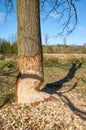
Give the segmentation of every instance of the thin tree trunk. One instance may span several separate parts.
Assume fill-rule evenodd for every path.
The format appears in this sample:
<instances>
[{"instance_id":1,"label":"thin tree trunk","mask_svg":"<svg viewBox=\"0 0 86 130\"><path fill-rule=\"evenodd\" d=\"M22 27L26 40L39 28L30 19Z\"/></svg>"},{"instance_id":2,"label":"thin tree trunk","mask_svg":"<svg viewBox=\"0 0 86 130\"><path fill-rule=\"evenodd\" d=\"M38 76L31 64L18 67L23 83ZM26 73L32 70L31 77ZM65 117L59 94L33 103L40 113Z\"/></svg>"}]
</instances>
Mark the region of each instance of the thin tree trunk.
<instances>
[{"instance_id":1,"label":"thin tree trunk","mask_svg":"<svg viewBox=\"0 0 86 130\"><path fill-rule=\"evenodd\" d=\"M19 74L17 82L17 102L20 103L29 103L37 101L43 100L44 96L40 94L39 90L41 85L42 85L44 79L43 74L43 66L42 49L41 40L40 27L39 4L39 0L17 0L17 4L18 20L18 62Z\"/></svg>"}]
</instances>

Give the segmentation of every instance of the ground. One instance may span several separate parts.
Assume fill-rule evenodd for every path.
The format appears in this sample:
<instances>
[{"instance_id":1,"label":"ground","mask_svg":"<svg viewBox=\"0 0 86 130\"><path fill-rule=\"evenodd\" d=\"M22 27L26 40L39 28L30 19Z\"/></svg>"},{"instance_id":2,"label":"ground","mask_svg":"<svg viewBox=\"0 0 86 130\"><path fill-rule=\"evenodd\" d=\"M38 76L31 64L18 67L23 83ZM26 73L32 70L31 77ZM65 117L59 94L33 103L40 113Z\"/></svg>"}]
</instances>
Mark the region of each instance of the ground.
<instances>
[{"instance_id":1,"label":"ground","mask_svg":"<svg viewBox=\"0 0 86 130\"><path fill-rule=\"evenodd\" d=\"M43 102L32 104L17 105L15 102L15 97L14 99L16 82L17 73L17 69L15 60L11 59L11 61L8 59L7 61L2 59L0 61L0 113L0 130L86 130L86 55L80 55L74 54L70 55L56 54L45 54L44 57L44 75L45 81L40 91L43 93L44 92L50 94L50 99L46 100Z\"/></svg>"}]
</instances>

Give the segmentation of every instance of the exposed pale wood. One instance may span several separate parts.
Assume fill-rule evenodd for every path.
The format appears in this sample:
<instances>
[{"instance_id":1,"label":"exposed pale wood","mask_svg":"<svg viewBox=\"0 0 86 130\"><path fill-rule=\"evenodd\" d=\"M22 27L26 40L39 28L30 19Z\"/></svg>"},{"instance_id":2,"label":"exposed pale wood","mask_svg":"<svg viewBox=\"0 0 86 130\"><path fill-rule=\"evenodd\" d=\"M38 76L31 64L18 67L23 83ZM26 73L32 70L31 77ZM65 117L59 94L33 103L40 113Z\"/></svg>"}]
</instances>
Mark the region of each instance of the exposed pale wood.
<instances>
[{"instance_id":1,"label":"exposed pale wood","mask_svg":"<svg viewBox=\"0 0 86 130\"><path fill-rule=\"evenodd\" d=\"M42 67L42 63L41 59L42 60L40 55L37 55L32 57L24 56L19 56L18 58L18 62L19 74L17 84L17 101L20 102L27 102L28 100L28 103L30 99L34 98L35 94L39 89L43 82L43 72Z\"/></svg>"}]
</instances>

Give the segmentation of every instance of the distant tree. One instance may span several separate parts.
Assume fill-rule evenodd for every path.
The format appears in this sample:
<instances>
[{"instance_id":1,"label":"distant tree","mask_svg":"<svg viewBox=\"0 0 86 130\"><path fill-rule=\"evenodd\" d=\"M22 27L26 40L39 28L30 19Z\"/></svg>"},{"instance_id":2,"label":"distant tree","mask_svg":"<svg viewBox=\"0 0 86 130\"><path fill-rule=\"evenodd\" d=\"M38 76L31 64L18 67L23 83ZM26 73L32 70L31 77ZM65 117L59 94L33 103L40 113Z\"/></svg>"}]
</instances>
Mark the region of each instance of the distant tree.
<instances>
[{"instance_id":1,"label":"distant tree","mask_svg":"<svg viewBox=\"0 0 86 130\"><path fill-rule=\"evenodd\" d=\"M65 46L67 41L66 38L63 39L64 44Z\"/></svg>"},{"instance_id":2,"label":"distant tree","mask_svg":"<svg viewBox=\"0 0 86 130\"><path fill-rule=\"evenodd\" d=\"M66 49L66 45L67 47L66 42L66 38L63 39L62 51L61 49L62 53L65 53Z\"/></svg>"},{"instance_id":3,"label":"distant tree","mask_svg":"<svg viewBox=\"0 0 86 130\"><path fill-rule=\"evenodd\" d=\"M86 47L86 43L84 43L83 46Z\"/></svg>"},{"instance_id":4,"label":"distant tree","mask_svg":"<svg viewBox=\"0 0 86 130\"><path fill-rule=\"evenodd\" d=\"M4 54L11 54L12 52L10 43L6 41L3 41L1 45L1 53Z\"/></svg>"},{"instance_id":5,"label":"distant tree","mask_svg":"<svg viewBox=\"0 0 86 130\"><path fill-rule=\"evenodd\" d=\"M2 43L3 39L0 38L0 46Z\"/></svg>"},{"instance_id":6,"label":"distant tree","mask_svg":"<svg viewBox=\"0 0 86 130\"><path fill-rule=\"evenodd\" d=\"M1 51L1 45L3 40L0 38L0 53Z\"/></svg>"},{"instance_id":7,"label":"distant tree","mask_svg":"<svg viewBox=\"0 0 86 130\"><path fill-rule=\"evenodd\" d=\"M18 54L17 43L18 42L14 42L12 45L12 53L14 54Z\"/></svg>"},{"instance_id":8,"label":"distant tree","mask_svg":"<svg viewBox=\"0 0 86 130\"><path fill-rule=\"evenodd\" d=\"M45 34L45 45L47 46L48 45L49 35L50 34Z\"/></svg>"},{"instance_id":9,"label":"distant tree","mask_svg":"<svg viewBox=\"0 0 86 130\"><path fill-rule=\"evenodd\" d=\"M10 37L8 38L10 43L13 43L17 41L17 34L13 34L8 36Z\"/></svg>"}]
</instances>

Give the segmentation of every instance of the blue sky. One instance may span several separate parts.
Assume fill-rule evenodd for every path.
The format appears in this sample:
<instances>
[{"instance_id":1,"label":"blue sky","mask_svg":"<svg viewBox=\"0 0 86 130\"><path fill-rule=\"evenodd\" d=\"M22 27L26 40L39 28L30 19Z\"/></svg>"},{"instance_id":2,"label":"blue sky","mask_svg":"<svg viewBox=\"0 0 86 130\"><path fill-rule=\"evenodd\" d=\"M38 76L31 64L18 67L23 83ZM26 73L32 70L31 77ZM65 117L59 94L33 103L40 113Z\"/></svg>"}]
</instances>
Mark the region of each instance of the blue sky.
<instances>
[{"instance_id":1,"label":"blue sky","mask_svg":"<svg viewBox=\"0 0 86 130\"><path fill-rule=\"evenodd\" d=\"M51 44L63 44L64 38L66 37L66 43L70 45L71 44L84 45L82 44L86 43L86 0L79 0L81 1L77 2L76 6L78 14L78 23L76 28L75 31L71 34L67 36L60 37L61 36L57 37L53 37L58 33L57 24L56 22L50 22L48 20L44 21L41 21L41 26L42 38L43 44L45 41L45 35L48 34L49 36L49 38L48 43ZM7 14L5 8L1 6L1 3L0 6L0 38L3 38L9 40L9 36L10 38L11 36L16 34L17 32L17 19L15 11L14 11L7 16ZM53 13L51 15L51 19L54 21L58 17L57 14ZM14 4L15 4L15 0L14 0Z\"/></svg>"}]
</instances>

